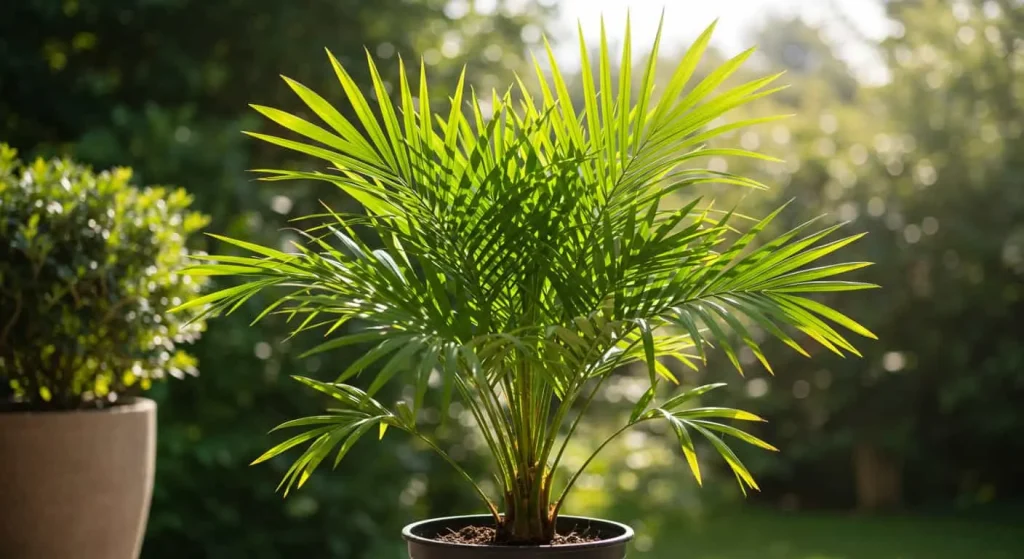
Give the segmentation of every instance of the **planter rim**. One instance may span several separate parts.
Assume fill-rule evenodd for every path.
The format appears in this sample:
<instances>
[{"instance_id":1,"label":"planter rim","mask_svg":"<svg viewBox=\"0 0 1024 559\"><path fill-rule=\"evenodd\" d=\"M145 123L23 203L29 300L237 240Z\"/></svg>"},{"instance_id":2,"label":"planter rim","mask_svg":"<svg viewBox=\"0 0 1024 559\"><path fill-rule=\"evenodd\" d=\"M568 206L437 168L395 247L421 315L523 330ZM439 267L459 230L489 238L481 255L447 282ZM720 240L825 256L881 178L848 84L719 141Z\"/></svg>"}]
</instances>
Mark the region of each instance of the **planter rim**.
<instances>
[{"instance_id":1,"label":"planter rim","mask_svg":"<svg viewBox=\"0 0 1024 559\"><path fill-rule=\"evenodd\" d=\"M125 414L144 413L157 409L156 401L143 397L133 397L120 400L112 406L101 408L69 409L51 410L6 410L0 407L0 417L9 416L28 417L41 416L49 417L62 416L73 416L81 414Z\"/></svg>"},{"instance_id":2,"label":"planter rim","mask_svg":"<svg viewBox=\"0 0 1024 559\"><path fill-rule=\"evenodd\" d=\"M559 515L559 519L584 521L604 524L622 531L621 535L596 541L582 543L558 545L514 546L510 545L483 545L443 542L417 535L413 531L427 524L441 523L452 520L479 519L486 521L492 521L491 515L483 514L465 515L431 518L411 523L405 526L402 531L402 535L405 540L422 545L450 548L485 549L513 549L518 547L528 549L554 549L570 551L612 546L626 543L634 538L634 530L628 525L609 520L590 517L566 515Z\"/></svg>"}]
</instances>

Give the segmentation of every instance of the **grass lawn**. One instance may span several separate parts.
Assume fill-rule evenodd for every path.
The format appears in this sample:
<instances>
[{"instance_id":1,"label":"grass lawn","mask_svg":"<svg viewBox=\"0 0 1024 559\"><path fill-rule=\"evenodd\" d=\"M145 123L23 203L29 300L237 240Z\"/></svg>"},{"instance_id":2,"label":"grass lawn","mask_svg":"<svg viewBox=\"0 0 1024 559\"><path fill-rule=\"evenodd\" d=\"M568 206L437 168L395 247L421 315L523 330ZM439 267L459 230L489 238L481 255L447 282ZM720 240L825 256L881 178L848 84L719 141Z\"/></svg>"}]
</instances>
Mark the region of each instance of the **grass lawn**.
<instances>
[{"instance_id":1,"label":"grass lawn","mask_svg":"<svg viewBox=\"0 0 1024 559\"><path fill-rule=\"evenodd\" d=\"M986 517L942 516L866 516L826 513L793 513L753 510L664 525L653 538L640 539L637 551L632 551L629 558L667 559L1024 559L1024 515L991 515Z\"/></svg>"}]
</instances>

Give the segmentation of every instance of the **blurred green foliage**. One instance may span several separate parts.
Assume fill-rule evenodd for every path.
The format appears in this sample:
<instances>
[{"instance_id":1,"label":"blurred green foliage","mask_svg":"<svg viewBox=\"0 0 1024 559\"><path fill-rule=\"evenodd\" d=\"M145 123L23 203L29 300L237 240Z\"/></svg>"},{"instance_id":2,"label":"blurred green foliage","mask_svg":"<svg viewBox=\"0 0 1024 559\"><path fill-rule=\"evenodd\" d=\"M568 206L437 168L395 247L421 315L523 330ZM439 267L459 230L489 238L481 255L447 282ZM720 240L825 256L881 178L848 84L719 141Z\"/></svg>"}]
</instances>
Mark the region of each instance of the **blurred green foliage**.
<instances>
[{"instance_id":1,"label":"blurred green foliage","mask_svg":"<svg viewBox=\"0 0 1024 559\"><path fill-rule=\"evenodd\" d=\"M524 61L524 40L538 41L549 2L504 3L486 12L445 0L308 0L21 0L5 6L0 26L0 138L28 154L68 154L100 168L129 164L141 182L184 185L212 220L209 231L268 243L288 242L279 230L289 217L316 212L321 199L344 211L348 200L328 187L301 184L262 188L245 169L290 165L242 135L242 129L259 129L248 102L299 109L292 93L277 77L282 71L336 102L340 88L323 55L327 47L347 66L363 69L364 47L376 58L384 78L395 78L399 53L407 60L425 59L439 83L453 83L463 63L483 87L509 83L509 69ZM287 501L273 491L287 464L248 468L270 441L264 433L281 421L323 406L286 375L335 376L348 360L343 352L299 363L294 356L317 339L288 339L283 323L270 321L258 328L247 327L266 301L253 301L231 318L219 321L194 348L201 375L189 382L163 383L151 391L160 403L157 481L143 558L389 557L399 554L398 528L406 521L432 513L475 510L475 504L440 461L415 452L396 437L388 437L375 449L358 445L337 473L319 476ZM471 463L467 447L455 444L455 454ZM448 92L438 87L434 101L444 103ZM352 76L359 84L370 84L365 72Z\"/></svg>"},{"instance_id":2,"label":"blurred green foliage","mask_svg":"<svg viewBox=\"0 0 1024 559\"><path fill-rule=\"evenodd\" d=\"M66 409L107 404L128 392L149 388L153 380L196 372L195 359L179 346L197 340L205 325L196 312L170 314L169 309L197 297L206 278L184 276L177 272L190 261L186 243L190 235L207 224L205 215L188 211L192 199L183 189L137 188L130 183L131 169L121 168L97 173L68 159L22 163L13 148L0 142L0 333L0 382L13 392L16 404L34 409Z\"/></svg>"},{"instance_id":3,"label":"blurred green foliage","mask_svg":"<svg viewBox=\"0 0 1024 559\"><path fill-rule=\"evenodd\" d=\"M753 173L775 187L776 202L794 200L777 226L781 231L821 213L870 234L853 246L849 259L876 263L857 278L884 286L868 300L852 303L832 296L820 299L854 317L878 335L880 342L863 345L864 359L840 359L817 353L811 362L775 346L770 353L777 376L757 375L740 384L732 399L770 419L757 433L783 450L778 456L751 456L765 482L763 498L788 507L847 507L882 508L950 501L965 505L1020 498L1023 488L1013 457L1024 451L1018 432L1024 425L1018 402L1024 397L1024 350L1019 333L1024 307L1024 195L1020 181L1024 158L1024 7L1018 2L981 0L955 1L888 1L894 33L875 50L890 79L884 85L851 88L855 74L821 30L794 19L767 21L751 41L763 45L761 62L771 68L785 68L792 88L757 108L767 114L795 113L789 120L737 135L741 146L784 158L785 163L761 165L761 173L729 164L729 172ZM727 378L724 365L712 367L715 380Z\"/></svg>"}]
</instances>

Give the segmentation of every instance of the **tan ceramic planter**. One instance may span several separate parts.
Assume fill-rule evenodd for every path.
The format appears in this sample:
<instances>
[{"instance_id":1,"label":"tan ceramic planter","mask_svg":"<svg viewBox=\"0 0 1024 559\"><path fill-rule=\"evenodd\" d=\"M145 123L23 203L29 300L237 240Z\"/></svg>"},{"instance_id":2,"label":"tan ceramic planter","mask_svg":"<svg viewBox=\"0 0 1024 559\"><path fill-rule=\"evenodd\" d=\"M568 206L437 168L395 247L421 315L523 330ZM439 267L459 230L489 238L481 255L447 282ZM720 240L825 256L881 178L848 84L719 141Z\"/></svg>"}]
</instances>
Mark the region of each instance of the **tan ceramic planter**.
<instances>
[{"instance_id":1,"label":"tan ceramic planter","mask_svg":"<svg viewBox=\"0 0 1024 559\"><path fill-rule=\"evenodd\" d=\"M47 412L43 413L0 412L0 559L136 559L140 551L152 493L155 459L156 404L149 399L138 399L131 403L100 411Z\"/></svg>"}]
</instances>

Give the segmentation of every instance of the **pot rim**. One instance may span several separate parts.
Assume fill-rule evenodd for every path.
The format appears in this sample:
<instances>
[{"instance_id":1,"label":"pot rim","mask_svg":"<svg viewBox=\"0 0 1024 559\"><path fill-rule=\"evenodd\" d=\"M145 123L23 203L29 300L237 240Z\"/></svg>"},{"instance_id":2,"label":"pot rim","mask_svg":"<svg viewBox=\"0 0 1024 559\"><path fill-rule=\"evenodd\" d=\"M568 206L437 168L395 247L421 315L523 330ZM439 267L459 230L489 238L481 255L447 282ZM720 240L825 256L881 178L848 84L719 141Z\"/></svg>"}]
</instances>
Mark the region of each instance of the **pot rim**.
<instances>
[{"instance_id":1,"label":"pot rim","mask_svg":"<svg viewBox=\"0 0 1024 559\"><path fill-rule=\"evenodd\" d=\"M156 410L157 405L154 400L143 397L130 397L119 401L111 406L103 408L70 409L50 410L6 410L0 407L0 417L7 416L18 416L22 417L45 416L49 417L58 416L72 416L82 414L125 414L148 413Z\"/></svg>"},{"instance_id":2,"label":"pot rim","mask_svg":"<svg viewBox=\"0 0 1024 559\"><path fill-rule=\"evenodd\" d=\"M402 535L405 540L422 545L450 548L485 549L512 549L516 548L537 549L556 549L565 551L608 547L625 543L633 539L634 535L633 529L625 524L609 520L591 517L567 515L559 515L558 519L579 520L600 523L622 530L622 534L614 537L591 542L557 545L512 546L506 545L482 545L444 542L414 534L413 530L428 524L438 523L452 520L477 519L492 520L491 515L483 514L473 514L431 518L411 523L405 526L402 531Z\"/></svg>"}]
</instances>

